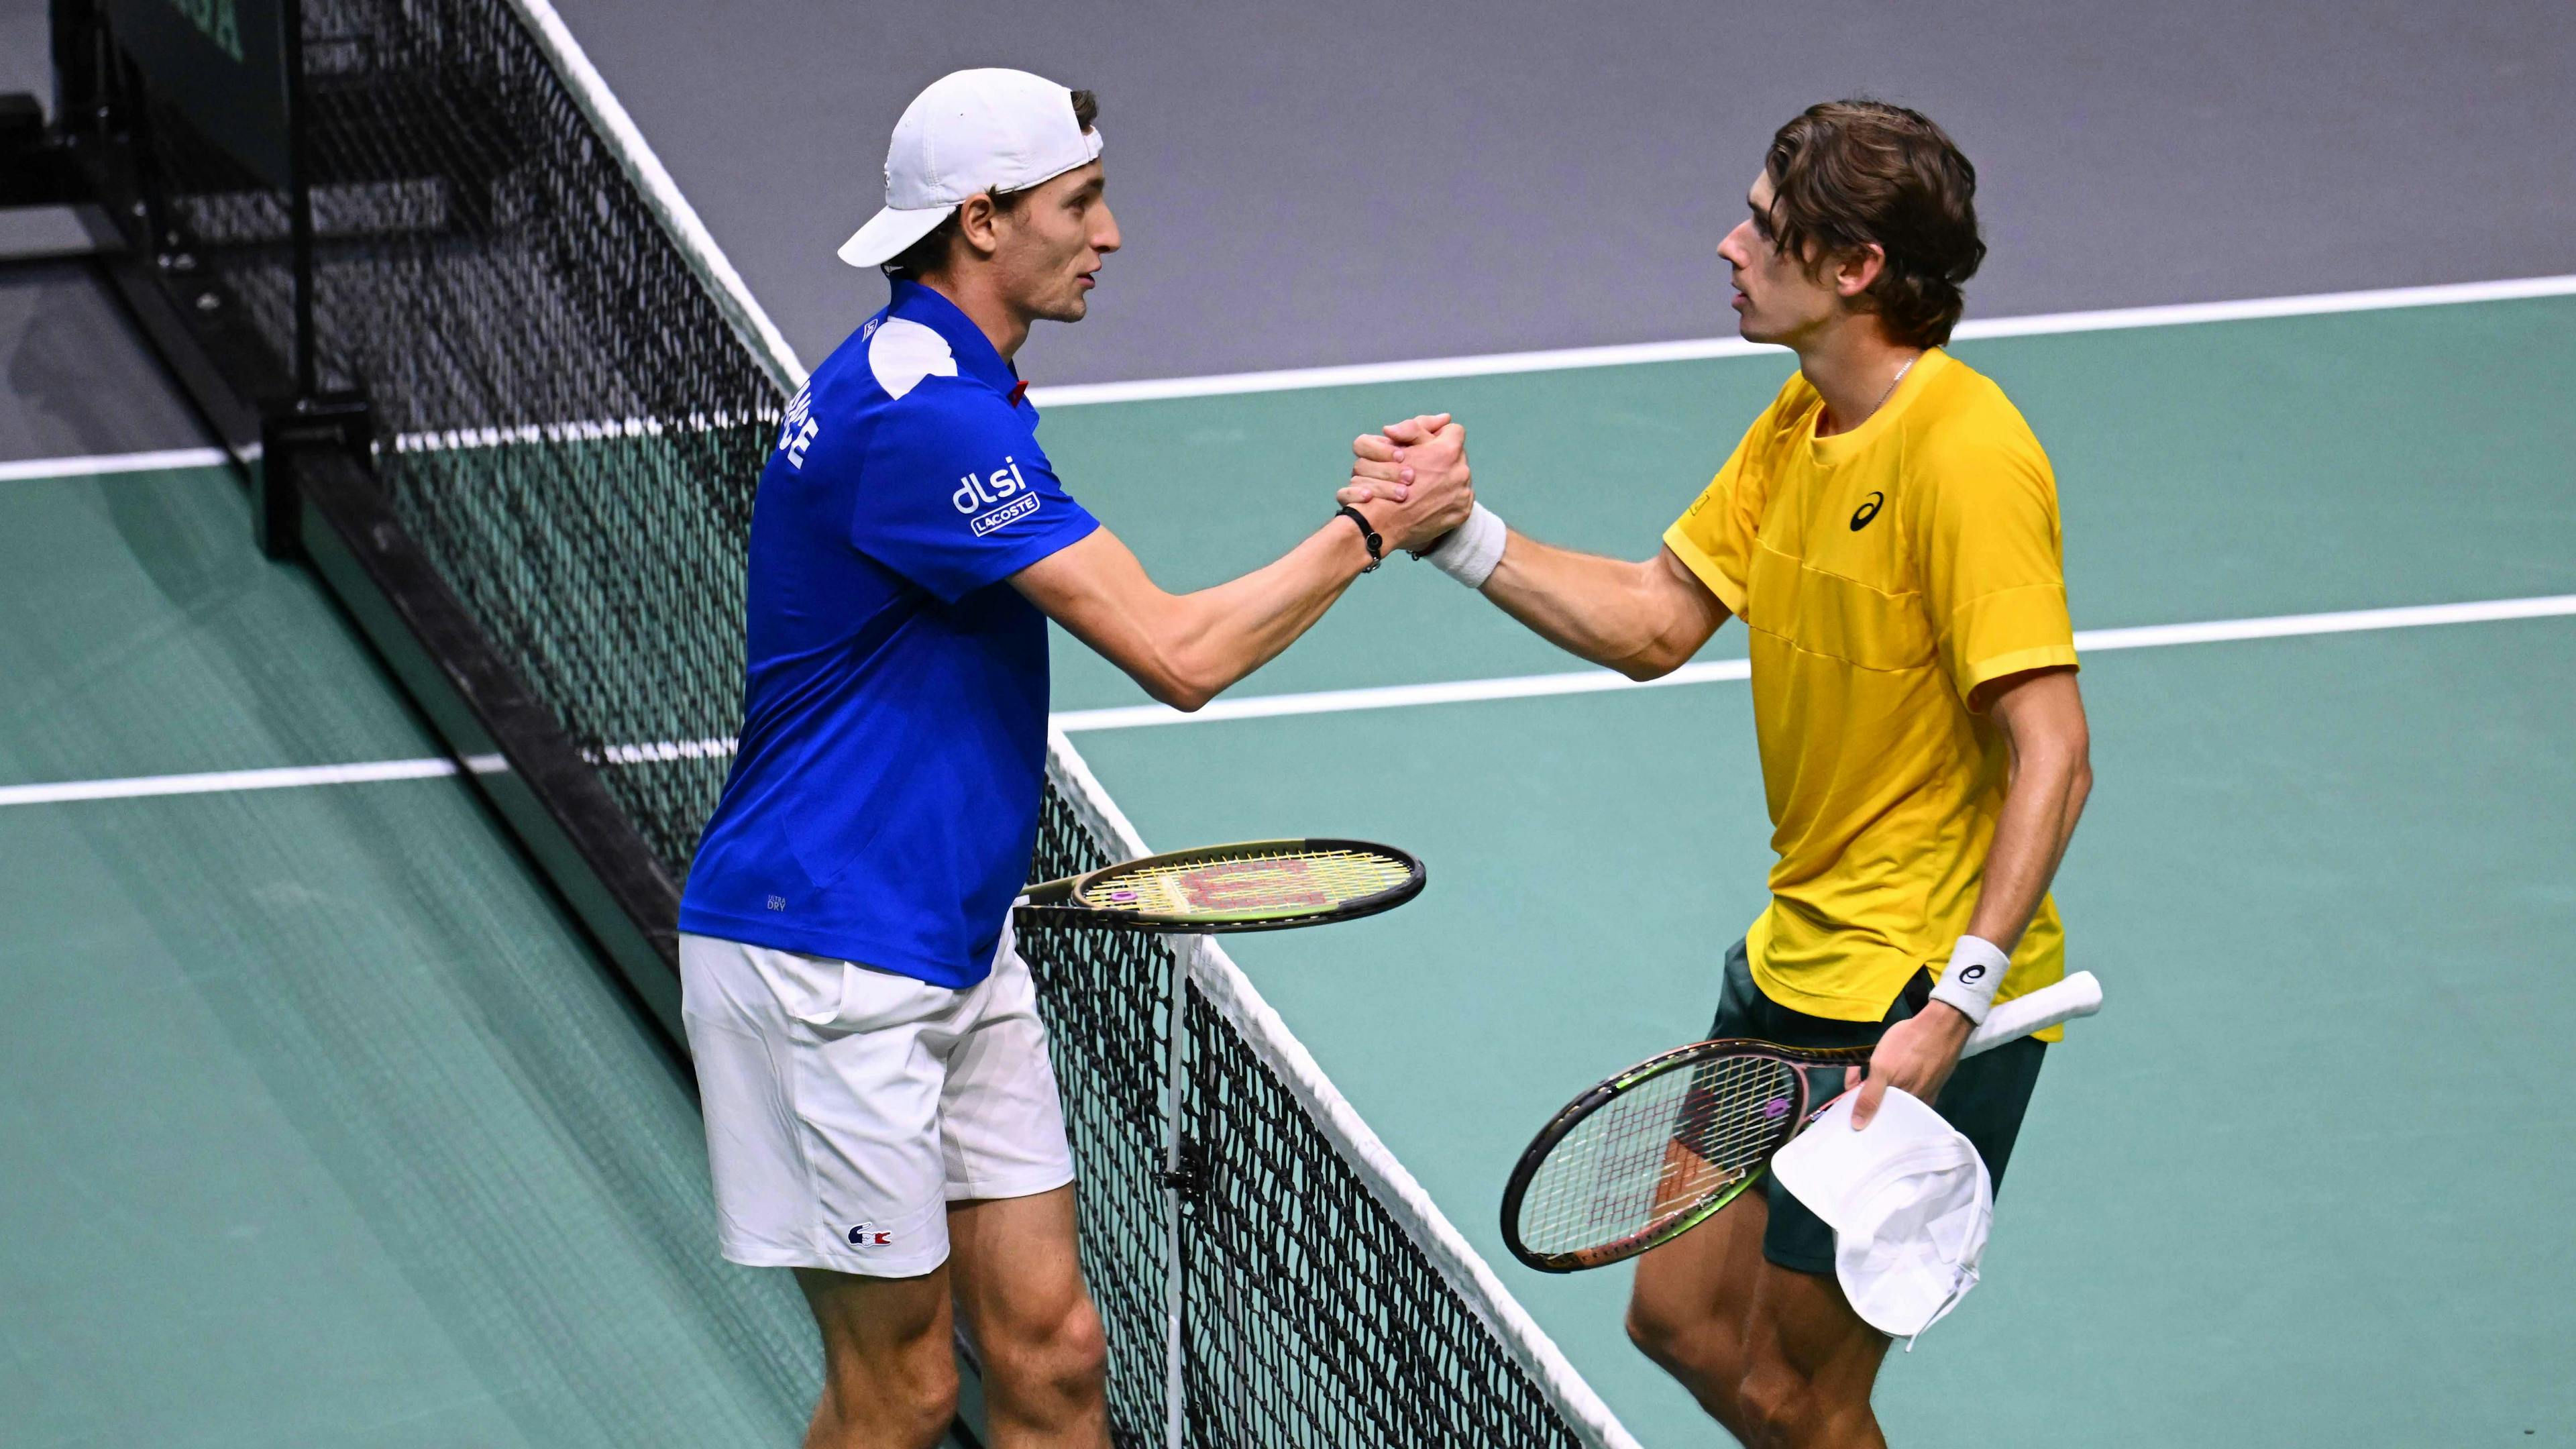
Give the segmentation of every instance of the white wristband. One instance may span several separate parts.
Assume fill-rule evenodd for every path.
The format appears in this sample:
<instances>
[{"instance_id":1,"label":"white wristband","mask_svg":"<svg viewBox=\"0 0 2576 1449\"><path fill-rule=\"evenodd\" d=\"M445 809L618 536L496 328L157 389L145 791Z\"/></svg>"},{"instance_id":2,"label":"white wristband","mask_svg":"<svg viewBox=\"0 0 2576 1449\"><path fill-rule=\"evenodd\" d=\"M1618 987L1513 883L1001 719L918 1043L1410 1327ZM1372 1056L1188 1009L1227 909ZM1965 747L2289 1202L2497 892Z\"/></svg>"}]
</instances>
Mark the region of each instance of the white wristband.
<instances>
[{"instance_id":1,"label":"white wristband","mask_svg":"<svg viewBox=\"0 0 2576 1449\"><path fill-rule=\"evenodd\" d=\"M1983 1024L2011 963L2009 955L1991 942L1972 935L1961 936L1946 969L1929 996L1931 1000L1944 1002L1964 1014L1974 1024Z\"/></svg>"},{"instance_id":2,"label":"white wristband","mask_svg":"<svg viewBox=\"0 0 2576 1449\"><path fill-rule=\"evenodd\" d=\"M1468 519L1419 556L1470 588L1481 588L1497 567L1506 546L1508 529L1500 518L1481 503L1476 503Z\"/></svg>"}]
</instances>

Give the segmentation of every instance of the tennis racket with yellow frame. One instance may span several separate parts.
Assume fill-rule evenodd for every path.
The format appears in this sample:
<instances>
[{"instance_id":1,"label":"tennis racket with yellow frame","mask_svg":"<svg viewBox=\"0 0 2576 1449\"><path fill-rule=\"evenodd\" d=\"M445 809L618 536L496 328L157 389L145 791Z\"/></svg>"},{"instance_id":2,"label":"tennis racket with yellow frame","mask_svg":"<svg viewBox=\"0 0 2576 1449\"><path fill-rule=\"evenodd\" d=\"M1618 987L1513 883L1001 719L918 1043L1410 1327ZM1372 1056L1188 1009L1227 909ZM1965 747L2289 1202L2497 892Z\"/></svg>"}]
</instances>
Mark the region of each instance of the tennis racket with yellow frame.
<instances>
[{"instance_id":1,"label":"tennis racket with yellow frame","mask_svg":"<svg viewBox=\"0 0 2576 1449\"><path fill-rule=\"evenodd\" d=\"M1246 842L1161 854L1029 886L1016 912L1020 924L1163 933L1210 934L1275 930L1356 919L1388 910L1419 895L1427 879L1420 859L1391 846L1345 839L1286 839Z\"/></svg>"}]
</instances>

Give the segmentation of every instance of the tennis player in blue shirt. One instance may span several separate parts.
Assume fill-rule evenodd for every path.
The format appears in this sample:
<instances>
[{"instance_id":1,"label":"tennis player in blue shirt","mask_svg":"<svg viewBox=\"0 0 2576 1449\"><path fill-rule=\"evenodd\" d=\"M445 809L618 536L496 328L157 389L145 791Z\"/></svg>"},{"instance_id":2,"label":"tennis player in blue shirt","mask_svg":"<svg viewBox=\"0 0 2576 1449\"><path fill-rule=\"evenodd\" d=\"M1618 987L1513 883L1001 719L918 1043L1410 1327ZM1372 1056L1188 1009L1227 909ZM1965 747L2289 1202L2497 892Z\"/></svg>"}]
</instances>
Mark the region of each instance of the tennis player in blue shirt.
<instances>
[{"instance_id":1,"label":"tennis player in blue shirt","mask_svg":"<svg viewBox=\"0 0 2576 1449\"><path fill-rule=\"evenodd\" d=\"M827 1371L808 1446L934 1445L954 1414L953 1313L977 1345L994 1445L1106 1445L1103 1336L1078 1268L1070 1154L1030 978L1011 946L1008 911L1030 865L1043 789L1049 617L1120 666L1160 701L1193 710L1286 648L1386 551L1425 547L1465 519L1472 503L1461 435L1452 427L1410 451L1417 480L1407 500L1347 507L1275 563L1216 588L1171 596L1066 492L1034 435L1038 418L1010 361L1036 320L1077 321L1119 231L1105 200L1093 98L1023 72L983 69L943 77L911 104L892 133L885 207L840 250L843 260L890 273L892 301L820 366L788 408L756 494L749 555L746 716L735 764L691 870L681 915L685 1017L700 1082L724 1256L739 1264L794 1267L822 1331Z\"/></svg>"}]
</instances>

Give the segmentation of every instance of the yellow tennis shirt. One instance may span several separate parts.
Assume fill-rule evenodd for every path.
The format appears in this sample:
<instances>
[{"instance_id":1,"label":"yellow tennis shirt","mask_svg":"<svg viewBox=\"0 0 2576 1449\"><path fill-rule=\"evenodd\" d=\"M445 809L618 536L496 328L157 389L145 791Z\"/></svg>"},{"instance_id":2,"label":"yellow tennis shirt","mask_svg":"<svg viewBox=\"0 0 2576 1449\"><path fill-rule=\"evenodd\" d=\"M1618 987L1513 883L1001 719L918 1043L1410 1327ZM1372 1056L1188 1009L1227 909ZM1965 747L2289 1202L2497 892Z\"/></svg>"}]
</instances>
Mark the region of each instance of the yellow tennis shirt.
<instances>
[{"instance_id":1,"label":"yellow tennis shirt","mask_svg":"<svg viewBox=\"0 0 2576 1449\"><path fill-rule=\"evenodd\" d=\"M1746 933L1754 979L1774 1001L1815 1016L1847 1020L1880 1019L1918 966L1939 972L1970 920L2009 775L2001 729L1967 703L1977 686L2021 670L2077 664L2064 589L2059 517L2051 465L2022 416L1992 381L1937 349L1923 354L1878 411L1850 432L1817 438L1822 399L1802 375L1793 376L1663 541L1748 627L1757 734L1777 862L1768 879L1773 901ZM2057 981L2063 974L2064 938L2053 900L2043 901L2017 949L1999 1001Z\"/></svg>"}]
</instances>

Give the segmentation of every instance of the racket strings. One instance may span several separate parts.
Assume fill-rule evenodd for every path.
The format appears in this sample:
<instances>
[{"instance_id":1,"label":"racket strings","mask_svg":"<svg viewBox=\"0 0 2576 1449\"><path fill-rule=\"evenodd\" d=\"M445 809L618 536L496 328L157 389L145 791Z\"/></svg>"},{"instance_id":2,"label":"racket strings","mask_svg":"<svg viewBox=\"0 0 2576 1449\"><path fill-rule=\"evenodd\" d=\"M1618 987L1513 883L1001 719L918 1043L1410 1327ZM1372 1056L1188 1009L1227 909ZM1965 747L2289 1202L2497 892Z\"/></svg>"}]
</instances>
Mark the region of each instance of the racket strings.
<instances>
[{"instance_id":1,"label":"racket strings","mask_svg":"<svg viewBox=\"0 0 2576 1449\"><path fill-rule=\"evenodd\" d=\"M1545 1157L1523 1194L1519 1220L1520 1241L1536 1253L1573 1254L1607 1248L1647 1236L1745 1181L1795 1127L1799 1094L1797 1067L1773 1058L1735 1054L1680 1066L1631 1087L1581 1120Z\"/></svg>"},{"instance_id":2,"label":"racket strings","mask_svg":"<svg viewBox=\"0 0 2576 1449\"><path fill-rule=\"evenodd\" d=\"M1336 848L1270 852L1223 859L1165 863L1110 874L1088 884L1081 893L1084 903L1093 907L1176 915L1325 911L1399 887L1412 879L1409 863L1370 852Z\"/></svg>"}]
</instances>

